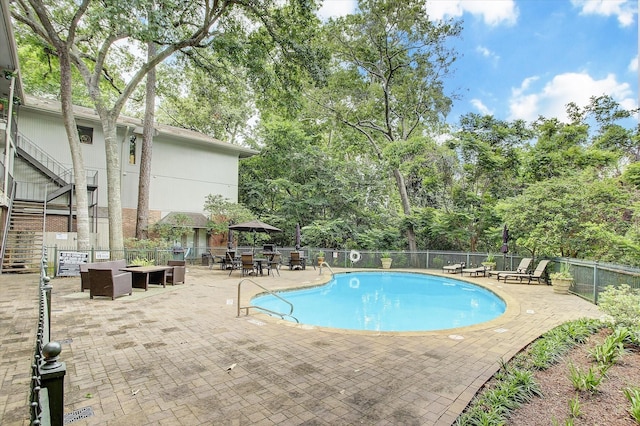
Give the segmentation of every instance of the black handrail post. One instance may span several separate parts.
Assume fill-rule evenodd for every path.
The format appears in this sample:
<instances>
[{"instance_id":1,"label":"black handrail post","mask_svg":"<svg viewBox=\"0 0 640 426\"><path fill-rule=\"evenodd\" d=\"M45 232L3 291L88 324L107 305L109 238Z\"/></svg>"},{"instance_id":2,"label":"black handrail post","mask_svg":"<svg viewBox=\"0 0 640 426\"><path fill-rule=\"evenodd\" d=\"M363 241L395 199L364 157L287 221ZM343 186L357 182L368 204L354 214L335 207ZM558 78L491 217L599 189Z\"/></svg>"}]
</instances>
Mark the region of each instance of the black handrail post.
<instances>
[{"instance_id":1,"label":"black handrail post","mask_svg":"<svg viewBox=\"0 0 640 426\"><path fill-rule=\"evenodd\" d=\"M57 342L53 341L45 344L42 350L44 361L39 367L39 371L41 378L41 387L47 389L49 400L49 405L51 425L58 426L62 426L64 422L64 377L66 373L66 363L58 361L58 357L61 351L61 345Z\"/></svg>"}]
</instances>

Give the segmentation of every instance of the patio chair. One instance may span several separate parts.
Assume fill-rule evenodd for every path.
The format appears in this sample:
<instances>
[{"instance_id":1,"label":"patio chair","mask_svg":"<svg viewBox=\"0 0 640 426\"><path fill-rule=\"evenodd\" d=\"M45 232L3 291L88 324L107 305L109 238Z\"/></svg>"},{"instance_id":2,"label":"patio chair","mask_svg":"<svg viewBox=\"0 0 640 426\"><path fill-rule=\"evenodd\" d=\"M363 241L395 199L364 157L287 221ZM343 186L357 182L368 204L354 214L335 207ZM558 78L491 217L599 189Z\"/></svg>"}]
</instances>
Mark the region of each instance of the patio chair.
<instances>
[{"instance_id":1,"label":"patio chair","mask_svg":"<svg viewBox=\"0 0 640 426\"><path fill-rule=\"evenodd\" d=\"M462 271L462 270L465 266L465 262L461 262L461 263L452 264L444 266L443 267L443 272L452 273L457 273Z\"/></svg>"},{"instance_id":2,"label":"patio chair","mask_svg":"<svg viewBox=\"0 0 640 426\"><path fill-rule=\"evenodd\" d=\"M515 271L497 271L495 270L487 271L487 275L490 277L493 275L497 275L501 273L527 273L528 270L533 259L529 258L523 258L518 266Z\"/></svg>"},{"instance_id":3,"label":"patio chair","mask_svg":"<svg viewBox=\"0 0 640 426\"><path fill-rule=\"evenodd\" d=\"M534 271L530 273L524 273L504 272L497 275L498 281L502 278L505 282L509 279L517 279L521 282L525 279L527 279L527 284L530 284L535 279L539 284L542 278L546 278L545 274L545 270L550 260L541 260Z\"/></svg>"},{"instance_id":4,"label":"patio chair","mask_svg":"<svg viewBox=\"0 0 640 426\"><path fill-rule=\"evenodd\" d=\"M256 266L255 265L254 258L252 253L241 253L241 260L242 276L248 275L254 273L252 274L257 274Z\"/></svg>"},{"instance_id":5,"label":"patio chair","mask_svg":"<svg viewBox=\"0 0 640 426\"><path fill-rule=\"evenodd\" d=\"M229 275L236 269L240 269L241 263L236 257L236 251L227 251L223 257L221 265L221 269L226 270L230 270Z\"/></svg>"},{"instance_id":6,"label":"patio chair","mask_svg":"<svg viewBox=\"0 0 640 426\"><path fill-rule=\"evenodd\" d=\"M267 271L267 275L272 274L273 269L277 272L278 276L280 276L279 272L279 268L281 263L281 255L280 253L276 253L267 261L266 266Z\"/></svg>"},{"instance_id":7,"label":"patio chair","mask_svg":"<svg viewBox=\"0 0 640 426\"><path fill-rule=\"evenodd\" d=\"M290 251L289 261L289 265L288 265L290 270L296 270L296 269L300 270L305 269L304 261L301 257L299 251L292 251L291 253Z\"/></svg>"},{"instance_id":8,"label":"patio chair","mask_svg":"<svg viewBox=\"0 0 640 426\"><path fill-rule=\"evenodd\" d=\"M166 266L170 266L173 268L166 271L166 282L174 285L177 283L185 284L186 268L186 260L169 260Z\"/></svg>"}]
</instances>

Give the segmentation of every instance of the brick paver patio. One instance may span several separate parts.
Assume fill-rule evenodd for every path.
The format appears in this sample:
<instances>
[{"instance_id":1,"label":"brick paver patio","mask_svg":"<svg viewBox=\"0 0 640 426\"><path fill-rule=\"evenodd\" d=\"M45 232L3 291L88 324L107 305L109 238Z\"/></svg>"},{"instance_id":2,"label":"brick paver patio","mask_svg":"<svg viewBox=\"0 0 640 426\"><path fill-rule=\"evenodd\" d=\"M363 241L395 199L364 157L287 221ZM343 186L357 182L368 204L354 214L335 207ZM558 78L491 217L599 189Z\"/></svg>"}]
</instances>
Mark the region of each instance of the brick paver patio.
<instances>
[{"instance_id":1,"label":"brick paver patio","mask_svg":"<svg viewBox=\"0 0 640 426\"><path fill-rule=\"evenodd\" d=\"M336 331L293 325L256 313L236 318L238 271L229 277L226 272L190 265L185 284L161 289L155 285L146 295L139 290L113 301L103 298L89 299L88 293L79 294L79 278L53 279L52 339L63 343L60 359L68 365L65 381L65 412L73 425L384 425L451 425L481 386L498 370L500 360L507 360L542 333L570 319L601 316L596 306L575 296L554 294L548 285L506 284L482 277L467 280L485 285L508 301L508 311L498 319L477 326L446 331L404 334ZM0 425L28 425L28 389L37 311L37 275L0 274L0 379ZM322 276L311 268L304 271L281 270L281 277L258 277L254 280L270 289L315 284L328 280L327 269ZM242 296L245 301L260 289L248 287Z\"/></svg>"}]
</instances>

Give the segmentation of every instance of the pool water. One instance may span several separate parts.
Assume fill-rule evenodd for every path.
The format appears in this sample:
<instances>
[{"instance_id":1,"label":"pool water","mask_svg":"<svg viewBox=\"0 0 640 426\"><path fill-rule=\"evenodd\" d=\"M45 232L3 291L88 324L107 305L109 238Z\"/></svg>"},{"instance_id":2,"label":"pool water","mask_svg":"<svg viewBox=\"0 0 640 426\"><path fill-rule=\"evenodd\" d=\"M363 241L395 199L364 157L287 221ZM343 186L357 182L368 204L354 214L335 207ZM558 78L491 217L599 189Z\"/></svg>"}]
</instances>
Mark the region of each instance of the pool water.
<instances>
[{"instance_id":1,"label":"pool water","mask_svg":"<svg viewBox=\"0 0 640 426\"><path fill-rule=\"evenodd\" d=\"M481 287L465 282L449 278L415 273L385 272L358 272L334 275L333 280L322 286L304 289L279 292L280 296L293 304L294 308L292 315L302 324L343 329L379 331L426 331L441 330L472 325L488 321L504 314L506 307L505 302L495 294ZM251 304L279 312L288 312L290 307L271 295L262 295L253 299ZM286 320L296 321L285 317Z\"/></svg>"}]
</instances>

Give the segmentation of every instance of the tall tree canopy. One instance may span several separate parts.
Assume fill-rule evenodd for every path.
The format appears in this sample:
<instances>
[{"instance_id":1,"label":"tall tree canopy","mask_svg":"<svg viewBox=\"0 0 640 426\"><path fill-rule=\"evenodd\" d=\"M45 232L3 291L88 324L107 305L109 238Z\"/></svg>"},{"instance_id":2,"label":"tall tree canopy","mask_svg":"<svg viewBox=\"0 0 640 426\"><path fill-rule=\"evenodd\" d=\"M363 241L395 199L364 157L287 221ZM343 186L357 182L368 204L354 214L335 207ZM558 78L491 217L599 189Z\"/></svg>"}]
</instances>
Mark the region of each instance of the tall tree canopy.
<instances>
[{"instance_id":1,"label":"tall tree canopy","mask_svg":"<svg viewBox=\"0 0 640 426\"><path fill-rule=\"evenodd\" d=\"M411 139L428 133L435 134L449 110L452 101L444 92L443 82L455 57L454 53L447 48L448 39L459 35L462 26L453 21L432 21L422 0L360 0L358 13L329 22L325 29L326 41L331 53L332 67L327 85L313 94L313 98L321 108L321 113L343 126L345 134L354 133L358 136L344 138L350 143L355 142L361 154L370 155L387 167L395 183L404 215L408 217L412 212L412 202L407 189L406 177L400 168L391 164L386 147L410 143ZM409 250L417 250L414 228L410 222L406 229Z\"/></svg>"},{"instance_id":2,"label":"tall tree canopy","mask_svg":"<svg viewBox=\"0 0 640 426\"><path fill-rule=\"evenodd\" d=\"M88 249L88 214L85 176L73 114L71 84L73 66L78 70L102 124L105 140L109 218L109 242L112 250L124 247L120 190L120 165L116 127L116 121L126 103L150 70L177 52L198 48L215 48L218 39L225 39L229 33L241 34L257 32L256 28L265 27L267 33L281 41L286 40L282 33L290 22L282 17L295 17L296 23L310 23L307 28L313 28L315 4L311 1L297 0L284 4L275 0L262 1L259 5L250 0L237 0L227 1L209 0L165 1L159 4L152 0L114 0L106 3L92 0L52 2L27 0L15 3L12 14L17 21L28 26L59 57L61 76L60 96L63 106L63 114L73 158L78 200L78 248ZM153 42L158 46L157 53L145 61L131 55L131 45L138 45L143 51L148 42ZM126 65L127 74L121 73L123 85L119 86L113 76L114 70L123 70L113 64ZM101 83L105 81L112 83L106 88Z\"/></svg>"}]
</instances>

